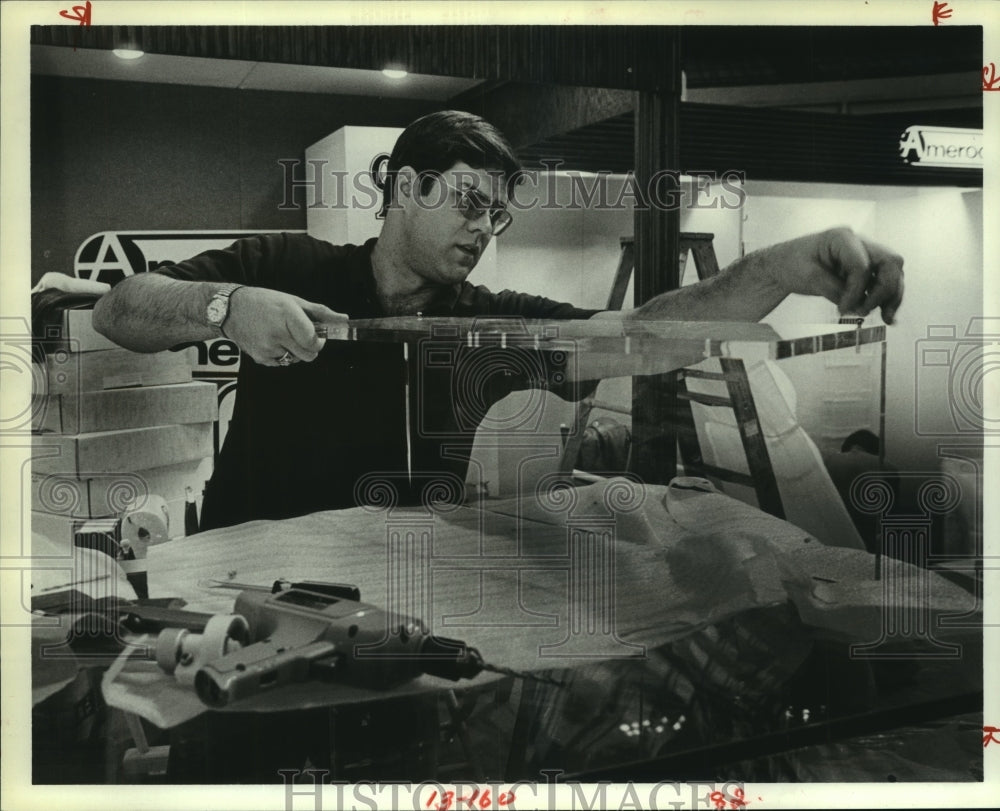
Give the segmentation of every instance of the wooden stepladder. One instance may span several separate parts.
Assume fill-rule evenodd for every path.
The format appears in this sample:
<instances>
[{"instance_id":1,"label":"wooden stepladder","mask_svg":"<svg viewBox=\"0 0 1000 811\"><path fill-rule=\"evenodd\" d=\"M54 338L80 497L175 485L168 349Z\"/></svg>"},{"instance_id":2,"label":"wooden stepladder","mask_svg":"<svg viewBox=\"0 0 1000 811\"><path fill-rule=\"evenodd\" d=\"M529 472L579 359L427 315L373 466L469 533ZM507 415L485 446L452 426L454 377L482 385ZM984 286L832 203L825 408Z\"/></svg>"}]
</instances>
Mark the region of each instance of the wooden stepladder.
<instances>
[{"instance_id":1,"label":"wooden stepladder","mask_svg":"<svg viewBox=\"0 0 1000 811\"><path fill-rule=\"evenodd\" d=\"M719 273L719 269L713 246L714 234L701 232L682 232L680 235L679 278L683 280L688 255L693 254L699 280L704 280ZM618 310L622 308L627 290L634 268L634 237L622 237L620 258L608 300L606 310Z\"/></svg>"},{"instance_id":2,"label":"wooden stepladder","mask_svg":"<svg viewBox=\"0 0 1000 811\"><path fill-rule=\"evenodd\" d=\"M712 372L695 369L686 369L676 373L678 378L678 405L672 426L676 432L681 459L686 472L750 487L755 491L760 509L780 518L785 517L777 481L772 467L744 365L742 359L718 358L722 372ZM707 464L703 459L691 406L692 402L715 407L726 407L733 411L747 462L748 473ZM729 396L712 395L688 391L686 380L694 378L724 381Z\"/></svg>"},{"instance_id":3,"label":"wooden stepladder","mask_svg":"<svg viewBox=\"0 0 1000 811\"><path fill-rule=\"evenodd\" d=\"M741 359L719 358L720 372L686 369L672 373L677 391L672 414L662 415L666 426L675 435L685 472L747 486L754 489L761 509L782 519L785 515L776 478L772 467L744 365ZM748 474L712 465L704 462L691 405L692 401L711 407L724 407L733 411L746 458ZM682 232L680 236L680 276L682 280L688 255L693 255L699 280L704 280L719 273L719 268L713 245L714 233ZM578 403L575 429L569 436L563 454L562 471L571 472L579 450L584 429L594 408L630 415L630 410L597 401L591 396ZM621 309L634 268L634 243L630 236L621 239L621 255L608 300L607 309ZM685 382L689 379L706 379L724 382L727 392L725 396L691 392Z\"/></svg>"}]
</instances>

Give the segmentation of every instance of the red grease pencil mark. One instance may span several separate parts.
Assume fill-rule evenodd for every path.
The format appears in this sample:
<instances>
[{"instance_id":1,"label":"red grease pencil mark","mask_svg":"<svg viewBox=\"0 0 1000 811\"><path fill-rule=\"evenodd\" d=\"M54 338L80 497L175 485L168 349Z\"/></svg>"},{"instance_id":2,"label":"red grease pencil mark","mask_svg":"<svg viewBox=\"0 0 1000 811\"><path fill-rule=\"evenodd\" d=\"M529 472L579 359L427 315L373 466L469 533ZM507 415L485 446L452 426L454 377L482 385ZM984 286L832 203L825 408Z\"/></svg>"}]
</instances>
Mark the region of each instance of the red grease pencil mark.
<instances>
[{"instance_id":1,"label":"red grease pencil mark","mask_svg":"<svg viewBox=\"0 0 1000 811\"><path fill-rule=\"evenodd\" d=\"M716 809L736 809L737 811L747 808L748 804L745 799L745 791L741 788L737 787L732 792L727 799L726 793L719 791L715 791L709 794L708 800L713 804Z\"/></svg>"},{"instance_id":2,"label":"red grease pencil mark","mask_svg":"<svg viewBox=\"0 0 1000 811\"><path fill-rule=\"evenodd\" d=\"M947 8L947 2L938 2L938 0L934 0L932 12L932 22L936 27L943 20L950 18L953 12Z\"/></svg>"},{"instance_id":3,"label":"red grease pencil mark","mask_svg":"<svg viewBox=\"0 0 1000 811\"><path fill-rule=\"evenodd\" d=\"M458 811L463 807L470 809L490 809L493 805L494 801L489 788L483 790L476 787L470 796L456 796L454 791L449 790L444 791L439 801L437 791L432 791L424 807L433 808L437 811L450 811L454 808ZM507 792L498 792L495 798L496 807L502 808L512 804L516 799L513 791Z\"/></svg>"},{"instance_id":4,"label":"red grease pencil mark","mask_svg":"<svg viewBox=\"0 0 1000 811\"><path fill-rule=\"evenodd\" d=\"M1000 76L997 75L995 63L992 62L988 65L983 67L982 71L983 77L983 82L982 91L1000 91Z\"/></svg>"},{"instance_id":5,"label":"red grease pencil mark","mask_svg":"<svg viewBox=\"0 0 1000 811\"><path fill-rule=\"evenodd\" d=\"M59 12L60 16L73 21L77 21L82 26L90 26L92 19L92 5L90 0L86 0L85 5L73 6L71 10L62 10Z\"/></svg>"}]
</instances>

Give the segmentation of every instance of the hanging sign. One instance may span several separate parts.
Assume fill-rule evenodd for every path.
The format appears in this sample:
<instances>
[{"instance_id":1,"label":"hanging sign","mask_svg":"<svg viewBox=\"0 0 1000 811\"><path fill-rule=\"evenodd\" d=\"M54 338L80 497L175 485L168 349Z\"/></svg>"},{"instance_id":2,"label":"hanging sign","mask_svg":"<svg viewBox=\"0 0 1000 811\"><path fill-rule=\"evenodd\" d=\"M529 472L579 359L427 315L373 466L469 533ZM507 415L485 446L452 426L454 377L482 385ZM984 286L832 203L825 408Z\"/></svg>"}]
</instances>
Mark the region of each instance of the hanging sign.
<instances>
[{"instance_id":1,"label":"hanging sign","mask_svg":"<svg viewBox=\"0 0 1000 811\"><path fill-rule=\"evenodd\" d=\"M971 129L913 125L907 128L901 136L899 146L901 159L908 165L924 167L967 168L982 169L984 164L983 153L983 131Z\"/></svg>"}]
</instances>

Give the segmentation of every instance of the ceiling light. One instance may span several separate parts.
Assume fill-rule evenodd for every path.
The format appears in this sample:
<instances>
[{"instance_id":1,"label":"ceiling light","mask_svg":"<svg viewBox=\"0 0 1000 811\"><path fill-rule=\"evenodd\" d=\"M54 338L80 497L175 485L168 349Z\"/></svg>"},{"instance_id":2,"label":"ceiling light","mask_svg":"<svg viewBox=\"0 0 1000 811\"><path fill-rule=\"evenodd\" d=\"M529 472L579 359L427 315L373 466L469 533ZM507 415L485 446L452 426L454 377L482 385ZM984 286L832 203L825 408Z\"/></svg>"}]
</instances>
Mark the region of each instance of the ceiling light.
<instances>
[{"instance_id":1,"label":"ceiling light","mask_svg":"<svg viewBox=\"0 0 1000 811\"><path fill-rule=\"evenodd\" d=\"M121 59L130 60L138 59L144 55L144 51L140 50L119 48L113 50L114 55Z\"/></svg>"},{"instance_id":2,"label":"ceiling light","mask_svg":"<svg viewBox=\"0 0 1000 811\"><path fill-rule=\"evenodd\" d=\"M391 79L400 79L405 78L408 74L407 70L395 69L387 69L382 70L383 75Z\"/></svg>"}]
</instances>

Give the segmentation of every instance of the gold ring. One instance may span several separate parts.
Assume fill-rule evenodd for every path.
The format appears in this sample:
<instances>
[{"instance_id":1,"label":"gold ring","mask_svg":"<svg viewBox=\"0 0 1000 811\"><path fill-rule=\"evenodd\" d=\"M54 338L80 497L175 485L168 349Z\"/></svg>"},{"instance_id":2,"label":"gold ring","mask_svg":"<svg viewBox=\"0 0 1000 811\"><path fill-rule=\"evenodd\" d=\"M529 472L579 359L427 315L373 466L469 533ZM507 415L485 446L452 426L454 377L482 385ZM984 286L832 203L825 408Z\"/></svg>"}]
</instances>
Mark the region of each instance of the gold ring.
<instances>
[{"instance_id":1,"label":"gold ring","mask_svg":"<svg viewBox=\"0 0 1000 811\"><path fill-rule=\"evenodd\" d=\"M277 359L277 364L281 366L286 366L290 365L293 361L292 357L287 350L281 357Z\"/></svg>"}]
</instances>

